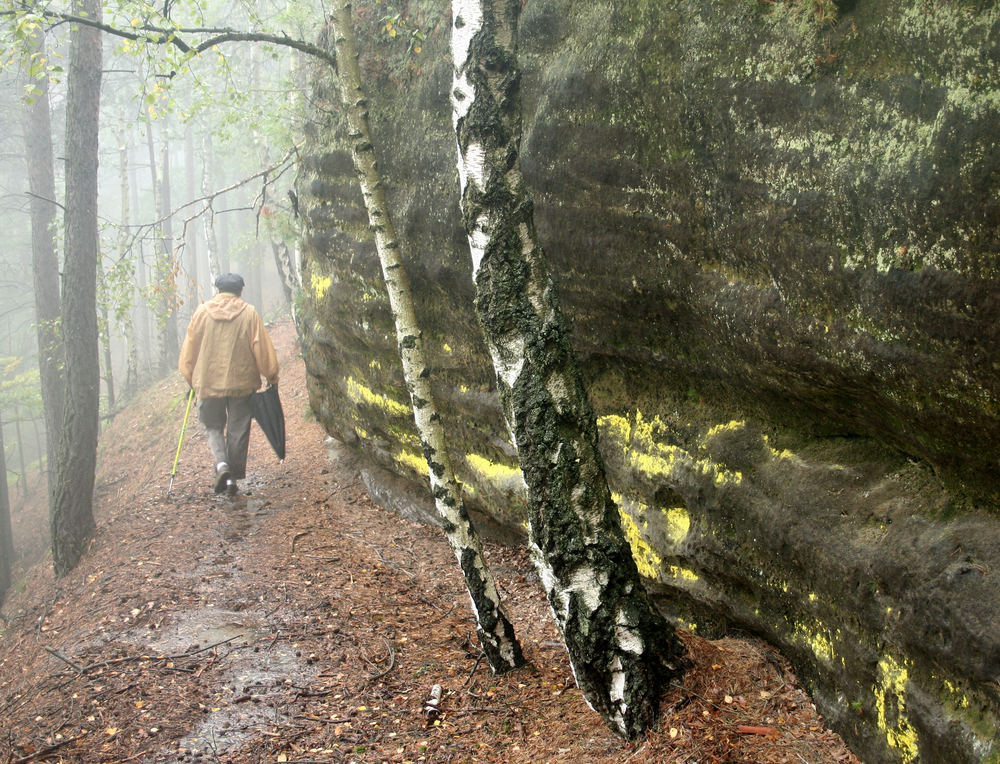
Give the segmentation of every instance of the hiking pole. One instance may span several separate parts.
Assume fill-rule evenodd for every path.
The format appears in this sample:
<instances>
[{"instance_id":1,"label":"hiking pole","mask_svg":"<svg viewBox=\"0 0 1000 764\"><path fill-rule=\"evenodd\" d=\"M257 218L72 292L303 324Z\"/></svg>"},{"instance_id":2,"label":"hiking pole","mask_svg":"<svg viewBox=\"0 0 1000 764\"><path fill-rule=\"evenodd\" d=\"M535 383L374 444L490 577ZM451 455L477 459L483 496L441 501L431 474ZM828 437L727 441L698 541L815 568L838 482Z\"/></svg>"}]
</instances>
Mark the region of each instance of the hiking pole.
<instances>
[{"instance_id":1,"label":"hiking pole","mask_svg":"<svg viewBox=\"0 0 1000 764\"><path fill-rule=\"evenodd\" d=\"M194 391L191 387L189 394L185 413L179 439L167 492L168 497L172 489L172 485L176 474L182 444L194 395Z\"/></svg>"}]
</instances>

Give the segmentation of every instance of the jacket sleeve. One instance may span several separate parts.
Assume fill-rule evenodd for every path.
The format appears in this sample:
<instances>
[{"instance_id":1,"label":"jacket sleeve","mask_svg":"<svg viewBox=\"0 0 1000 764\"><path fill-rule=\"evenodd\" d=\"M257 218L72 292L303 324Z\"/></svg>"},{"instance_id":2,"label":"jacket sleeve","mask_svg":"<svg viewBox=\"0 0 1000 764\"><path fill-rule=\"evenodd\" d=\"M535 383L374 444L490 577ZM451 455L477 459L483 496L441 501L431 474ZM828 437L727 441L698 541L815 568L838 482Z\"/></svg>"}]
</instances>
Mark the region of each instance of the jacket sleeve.
<instances>
[{"instance_id":1,"label":"jacket sleeve","mask_svg":"<svg viewBox=\"0 0 1000 764\"><path fill-rule=\"evenodd\" d=\"M196 311L187 329L178 360L178 369L190 387L191 385L194 371L199 355L202 337L203 322L200 314Z\"/></svg>"},{"instance_id":2,"label":"jacket sleeve","mask_svg":"<svg viewBox=\"0 0 1000 764\"><path fill-rule=\"evenodd\" d=\"M266 379L269 384L274 385L278 384L279 366L274 347L261 318L255 311L253 323L251 346L254 357L259 373Z\"/></svg>"}]
</instances>

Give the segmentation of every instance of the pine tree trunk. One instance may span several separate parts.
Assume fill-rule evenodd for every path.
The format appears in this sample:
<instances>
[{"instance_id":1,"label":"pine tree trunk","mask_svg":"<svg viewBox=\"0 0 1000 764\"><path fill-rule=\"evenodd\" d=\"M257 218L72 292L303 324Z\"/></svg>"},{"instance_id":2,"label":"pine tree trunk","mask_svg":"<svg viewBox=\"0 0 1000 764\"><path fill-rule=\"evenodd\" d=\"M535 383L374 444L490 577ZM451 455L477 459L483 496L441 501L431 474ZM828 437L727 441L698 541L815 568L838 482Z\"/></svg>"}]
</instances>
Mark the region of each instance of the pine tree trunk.
<instances>
[{"instance_id":1,"label":"pine tree trunk","mask_svg":"<svg viewBox=\"0 0 1000 764\"><path fill-rule=\"evenodd\" d=\"M64 575L76 565L95 526L92 509L98 433L99 386L98 339L96 307L96 279L98 248L97 208L98 134L102 56L100 32L92 27L79 25L72 30L67 95L65 230L64 286L62 304L62 320L65 354L66 390L57 468L55 495L50 518L54 569L57 576ZM79 0L72 5L74 12L96 20L101 18L100 0Z\"/></svg>"},{"instance_id":2,"label":"pine tree trunk","mask_svg":"<svg viewBox=\"0 0 1000 764\"><path fill-rule=\"evenodd\" d=\"M64 390L62 337L60 331L60 297L59 264L54 233L57 210L49 97L49 82L47 76L33 82L37 92L32 102L25 107L25 143L29 184L32 239L32 262L35 302L35 314L41 389L46 438L46 474L51 504L55 480L52 472L58 461L59 432L61 428ZM32 40L34 53L45 58L45 41L40 30Z\"/></svg>"},{"instance_id":3,"label":"pine tree trunk","mask_svg":"<svg viewBox=\"0 0 1000 764\"><path fill-rule=\"evenodd\" d=\"M394 319L404 374L428 470L432 491L449 542L463 572L475 615L480 642L494 673L506 672L524 664L524 659L512 625L503 610L493 578L483 558L479 541L464 504L460 487L454 475L446 448L444 431L433 403L428 368L423 358L422 337L416 321L411 293L401 258L400 247L388 209L378 172L369 130L367 104L361 83L350 3L339 0L332 16L341 98L346 110L354 163L373 232Z\"/></svg>"},{"instance_id":4,"label":"pine tree trunk","mask_svg":"<svg viewBox=\"0 0 1000 764\"><path fill-rule=\"evenodd\" d=\"M600 454L595 418L586 395L533 221L533 210L518 165L521 129L516 39L520 0L453 0L452 48L455 70L451 101L458 142L463 217L469 238L476 289L476 310L494 363L501 404L517 450L529 494L529 533L534 559L568 649L576 680L588 702L615 731L630 738L641 734L657 717L659 700L666 681L681 672L684 650L673 631L651 607L620 525L618 511L608 488Z\"/></svg>"}]
</instances>

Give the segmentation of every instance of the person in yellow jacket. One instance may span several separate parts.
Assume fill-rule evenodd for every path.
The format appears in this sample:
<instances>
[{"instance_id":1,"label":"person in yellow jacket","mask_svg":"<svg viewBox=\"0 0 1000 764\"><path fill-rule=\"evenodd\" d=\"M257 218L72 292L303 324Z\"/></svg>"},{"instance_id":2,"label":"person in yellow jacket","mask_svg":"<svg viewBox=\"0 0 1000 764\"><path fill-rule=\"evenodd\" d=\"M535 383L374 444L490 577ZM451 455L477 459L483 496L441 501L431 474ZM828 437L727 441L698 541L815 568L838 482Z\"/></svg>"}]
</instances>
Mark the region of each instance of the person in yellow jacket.
<instances>
[{"instance_id":1,"label":"person in yellow jacket","mask_svg":"<svg viewBox=\"0 0 1000 764\"><path fill-rule=\"evenodd\" d=\"M239 274L225 273L215 280L217 295L196 309L188 326L178 362L178 369L197 395L199 418L205 428L209 445L215 461L214 489L217 494L226 491L231 495L237 491L236 481L245 477L252 413L250 396L261 386L261 376L272 386L278 383L279 366L274 348L262 320L254 307L241 299L244 281Z\"/></svg>"}]
</instances>

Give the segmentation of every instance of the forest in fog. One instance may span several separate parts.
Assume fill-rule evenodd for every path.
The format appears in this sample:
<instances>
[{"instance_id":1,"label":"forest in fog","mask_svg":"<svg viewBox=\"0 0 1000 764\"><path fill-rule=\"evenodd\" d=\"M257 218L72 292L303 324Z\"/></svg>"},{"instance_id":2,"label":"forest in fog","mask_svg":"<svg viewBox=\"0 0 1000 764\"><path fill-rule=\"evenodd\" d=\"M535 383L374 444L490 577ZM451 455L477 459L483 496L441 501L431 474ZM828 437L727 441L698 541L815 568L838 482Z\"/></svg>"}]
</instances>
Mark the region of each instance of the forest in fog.
<instances>
[{"instance_id":1,"label":"forest in fog","mask_svg":"<svg viewBox=\"0 0 1000 764\"><path fill-rule=\"evenodd\" d=\"M154 36L144 42L129 38L152 17L152 8L139 3L117 3L103 9L97 185L98 254L96 294L100 352L100 421L105 420L142 385L174 368L183 330L197 303L211 297L214 274L230 271L243 272L248 286L244 295L267 319L287 303L275 265L275 253L293 246L292 183L296 136L302 136L304 86L309 76L308 55L288 47L253 41L225 42L194 55ZM0 309L0 408L8 488L13 500L46 475L45 425L39 371L40 322L36 290L59 305L58 285L66 274L41 273L32 251L40 239L37 222L33 246L32 204L60 262L64 259L67 133L78 127L67 111L72 24L49 9L6 2L2 19L3 61L0 92L0 223L3 233ZM168 8L171 17L187 29L281 30L283 36L315 38L314 10L308 4L217 2L203 7L193 4ZM48 135L38 121L39 111L49 112ZM49 176L49 192L31 179ZM211 33L187 33L201 42Z\"/></svg>"}]
</instances>

